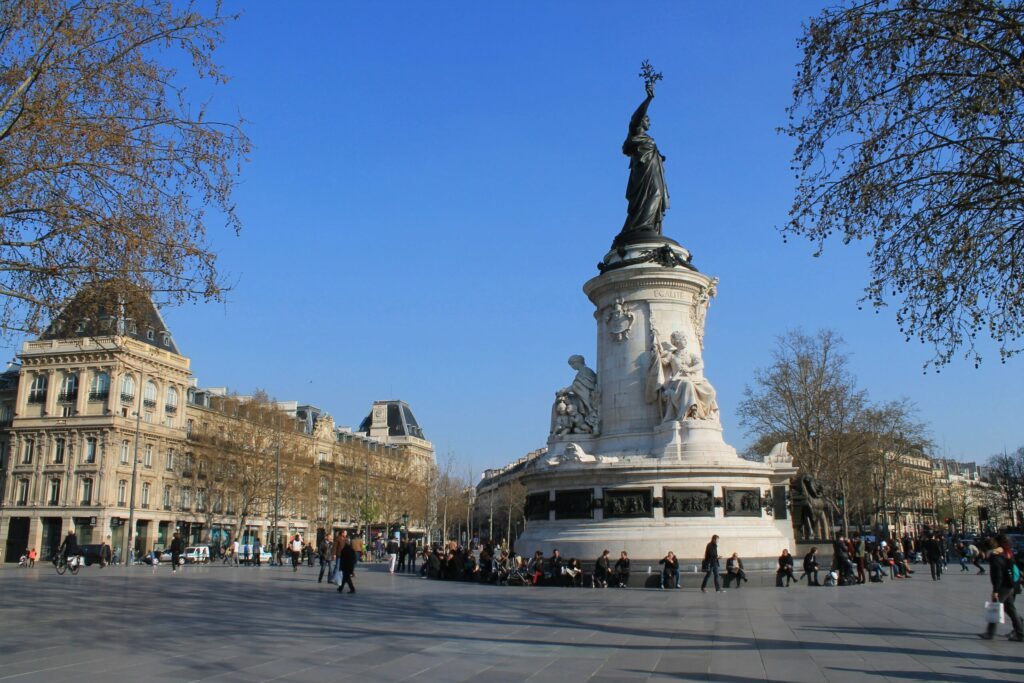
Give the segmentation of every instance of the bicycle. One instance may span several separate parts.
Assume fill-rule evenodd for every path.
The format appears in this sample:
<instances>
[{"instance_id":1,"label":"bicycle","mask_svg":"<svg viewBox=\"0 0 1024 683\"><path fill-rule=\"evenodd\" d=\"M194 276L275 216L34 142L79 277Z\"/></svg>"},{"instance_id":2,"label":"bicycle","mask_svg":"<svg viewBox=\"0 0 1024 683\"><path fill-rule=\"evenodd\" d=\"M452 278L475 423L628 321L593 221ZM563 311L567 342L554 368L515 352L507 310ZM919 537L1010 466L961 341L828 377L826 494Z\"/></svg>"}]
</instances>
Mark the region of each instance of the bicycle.
<instances>
[{"instance_id":1,"label":"bicycle","mask_svg":"<svg viewBox=\"0 0 1024 683\"><path fill-rule=\"evenodd\" d=\"M69 558L61 556L56 557L53 561L57 572L59 575L63 575L69 568L73 575L77 574L84 562L82 556L78 555L74 555Z\"/></svg>"}]
</instances>

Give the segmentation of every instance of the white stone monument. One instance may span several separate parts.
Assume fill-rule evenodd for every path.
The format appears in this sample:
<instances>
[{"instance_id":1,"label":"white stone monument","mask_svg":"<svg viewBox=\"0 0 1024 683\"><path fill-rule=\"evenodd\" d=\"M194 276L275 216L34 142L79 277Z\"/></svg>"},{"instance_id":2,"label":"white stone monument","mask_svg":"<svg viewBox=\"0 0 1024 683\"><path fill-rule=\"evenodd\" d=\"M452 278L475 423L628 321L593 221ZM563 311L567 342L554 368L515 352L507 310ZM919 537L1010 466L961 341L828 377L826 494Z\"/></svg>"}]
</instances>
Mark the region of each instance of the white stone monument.
<instances>
[{"instance_id":1,"label":"white stone monument","mask_svg":"<svg viewBox=\"0 0 1024 683\"><path fill-rule=\"evenodd\" d=\"M686 249L661 234L661 217L668 204L658 149L647 133L646 109L653 96L653 83L648 82L648 97L634 115L623 151L632 156L627 223L598 267L601 272L582 288L596 308L597 338L596 373L576 354L569 359L577 374L571 385L555 393L547 455L538 459L523 479L528 491L527 528L515 545L520 554L559 549L562 555L592 562L606 548L616 557L622 549L638 560L656 560L673 550L682 560L682 569L699 562L712 533L720 535L719 552L725 558L737 551L748 567L775 560L783 548L796 549L787 503L788 482L797 473L784 449L760 463L743 458L724 441L716 393L706 376L702 356L706 315L719 281L696 270Z\"/></svg>"}]
</instances>

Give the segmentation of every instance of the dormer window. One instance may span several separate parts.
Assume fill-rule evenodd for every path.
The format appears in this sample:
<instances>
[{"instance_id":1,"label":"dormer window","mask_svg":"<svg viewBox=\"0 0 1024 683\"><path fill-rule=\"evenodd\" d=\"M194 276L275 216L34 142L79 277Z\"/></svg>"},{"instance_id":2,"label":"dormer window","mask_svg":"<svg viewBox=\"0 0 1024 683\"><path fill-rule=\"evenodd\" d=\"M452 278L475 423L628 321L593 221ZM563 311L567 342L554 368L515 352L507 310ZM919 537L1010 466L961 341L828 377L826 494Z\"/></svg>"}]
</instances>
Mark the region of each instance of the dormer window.
<instances>
[{"instance_id":1,"label":"dormer window","mask_svg":"<svg viewBox=\"0 0 1024 683\"><path fill-rule=\"evenodd\" d=\"M155 339L155 331L151 328L147 330L146 335L147 340L152 341L156 340Z\"/></svg>"},{"instance_id":2,"label":"dormer window","mask_svg":"<svg viewBox=\"0 0 1024 683\"><path fill-rule=\"evenodd\" d=\"M163 332L161 335L161 342L163 346L170 346L170 342L171 338L169 333Z\"/></svg>"}]
</instances>

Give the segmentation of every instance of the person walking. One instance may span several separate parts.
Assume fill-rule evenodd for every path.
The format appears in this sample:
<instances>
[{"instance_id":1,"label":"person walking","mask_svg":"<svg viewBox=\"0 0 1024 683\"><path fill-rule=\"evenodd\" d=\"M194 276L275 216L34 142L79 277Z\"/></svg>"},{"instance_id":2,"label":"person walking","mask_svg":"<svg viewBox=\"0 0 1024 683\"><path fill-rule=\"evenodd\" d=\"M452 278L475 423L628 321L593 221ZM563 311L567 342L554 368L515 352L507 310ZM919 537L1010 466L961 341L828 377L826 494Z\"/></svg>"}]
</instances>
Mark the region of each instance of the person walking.
<instances>
[{"instance_id":1,"label":"person walking","mask_svg":"<svg viewBox=\"0 0 1024 683\"><path fill-rule=\"evenodd\" d=\"M941 580L942 568L942 549L940 541L935 534L930 534L924 542L923 547L924 556L929 565L932 580L935 581Z\"/></svg>"},{"instance_id":2,"label":"person walking","mask_svg":"<svg viewBox=\"0 0 1024 683\"><path fill-rule=\"evenodd\" d=\"M343 592L344 586L348 584L350 593L356 593L353 581L355 567L357 558L355 550L352 544L346 542L341 549L338 560L340 569L342 573L337 590L339 593Z\"/></svg>"},{"instance_id":3,"label":"person walking","mask_svg":"<svg viewBox=\"0 0 1024 683\"><path fill-rule=\"evenodd\" d=\"M262 547L260 541L258 537L256 537L253 542L252 546L253 552L254 564L257 568L261 567L261 559Z\"/></svg>"},{"instance_id":4,"label":"person walking","mask_svg":"<svg viewBox=\"0 0 1024 683\"><path fill-rule=\"evenodd\" d=\"M855 565L858 585L866 583L866 574L865 570L867 558L867 549L865 541L859 531L854 533L851 541L853 561Z\"/></svg>"},{"instance_id":5,"label":"person walking","mask_svg":"<svg viewBox=\"0 0 1024 683\"><path fill-rule=\"evenodd\" d=\"M1015 608L1015 598L1020 585L1020 581L1014 579L1015 562L1010 549L1009 541L1005 534L999 534L990 541L989 562L989 571L992 588L992 602L1002 602L1004 612L1011 622L1013 630L1009 636L1010 640L1018 642L1024 641L1024 625ZM989 622L986 632L978 635L983 639L990 640L994 638L997 630L997 624Z\"/></svg>"},{"instance_id":6,"label":"person walking","mask_svg":"<svg viewBox=\"0 0 1024 683\"><path fill-rule=\"evenodd\" d=\"M398 543L398 561L395 570L398 573L404 573L406 568L407 548L407 544L399 538Z\"/></svg>"},{"instance_id":7,"label":"person walking","mask_svg":"<svg viewBox=\"0 0 1024 683\"><path fill-rule=\"evenodd\" d=\"M701 585L701 591L706 593L706 587L709 579L713 578L716 592L725 592L720 585L719 571L720 569L720 558L718 550L718 545L719 535L713 535L710 542L706 546L702 567L705 575Z\"/></svg>"},{"instance_id":8,"label":"person walking","mask_svg":"<svg viewBox=\"0 0 1024 683\"><path fill-rule=\"evenodd\" d=\"M176 573L179 566L180 556L184 549L184 543L179 532L175 532L171 544L170 548L172 556L172 573Z\"/></svg>"},{"instance_id":9,"label":"person walking","mask_svg":"<svg viewBox=\"0 0 1024 683\"><path fill-rule=\"evenodd\" d=\"M333 570L331 567L331 552L333 548L333 537L327 533L320 541L317 549L317 553L320 569L318 579L318 583L322 583L325 573L327 574L329 584L333 576Z\"/></svg>"},{"instance_id":10,"label":"person walking","mask_svg":"<svg viewBox=\"0 0 1024 683\"><path fill-rule=\"evenodd\" d=\"M350 545L347 530L343 530L337 533L336 532L333 547L333 552L336 564L334 574L337 584L340 586L342 582L341 556L343 548L347 545Z\"/></svg>"},{"instance_id":11,"label":"person walking","mask_svg":"<svg viewBox=\"0 0 1024 683\"><path fill-rule=\"evenodd\" d=\"M393 538L388 540L386 548L387 557L389 565L389 573L394 574L396 570L396 566L399 548L397 541Z\"/></svg>"},{"instance_id":12,"label":"person walking","mask_svg":"<svg viewBox=\"0 0 1024 683\"><path fill-rule=\"evenodd\" d=\"M239 556L240 546L239 542L236 537L232 542L230 548L231 558L230 558L232 566L237 567L239 566Z\"/></svg>"},{"instance_id":13,"label":"person walking","mask_svg":"<svg viewBox=\"0 0 1024 683\"><path fill-rule=\"evenodd\" d=\"M289 547L291 562L293 568L293 572L297 572L300 561L303 548L303 543L300 535L296 532L290 542Z\"/></svg>"},{"instance_id":14,"label":"person walking","mask_svg":"<svg viewBox=\"0 0 1024 683\"><path fill-rule=\"evenodd\" d=\"M410 573L416 573L416 558L417 554L416 546L416 542L410 539L406 546L406 570Z\"/></svg>"}]
</instances>

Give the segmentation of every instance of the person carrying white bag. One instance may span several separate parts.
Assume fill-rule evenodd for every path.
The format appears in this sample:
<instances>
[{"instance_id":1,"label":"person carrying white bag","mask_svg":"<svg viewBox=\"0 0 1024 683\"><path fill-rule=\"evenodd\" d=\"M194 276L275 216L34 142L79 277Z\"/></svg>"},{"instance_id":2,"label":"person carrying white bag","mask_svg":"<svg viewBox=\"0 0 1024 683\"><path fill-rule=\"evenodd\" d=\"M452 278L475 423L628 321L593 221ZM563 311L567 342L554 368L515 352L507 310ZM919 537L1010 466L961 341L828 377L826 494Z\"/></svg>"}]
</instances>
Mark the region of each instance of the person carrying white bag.
<instances>
[{"instance_id":1,"label":"person carrying white bag","mask_svg":"<svg viewBox=\"0 0 1024 683\"><path fill-rule=\"evenodd\" d=\"M989 554L990 576L993 589L991 602L986 602L985 612L988 625L985 633L979 634L981 638L988 640L994 639L998 624L1005 622L1004 614L1010 618L1013 630L1008 639L1018 642L1024 641L1024 627L1015 607L1015 598L1020 589L1020 573L1010 550L1008 538L1003 534L999 534L991 542L991 550Z\"/></svg>"}]
</instances>

